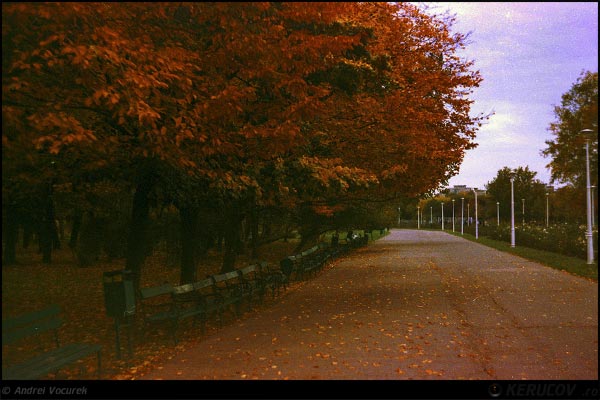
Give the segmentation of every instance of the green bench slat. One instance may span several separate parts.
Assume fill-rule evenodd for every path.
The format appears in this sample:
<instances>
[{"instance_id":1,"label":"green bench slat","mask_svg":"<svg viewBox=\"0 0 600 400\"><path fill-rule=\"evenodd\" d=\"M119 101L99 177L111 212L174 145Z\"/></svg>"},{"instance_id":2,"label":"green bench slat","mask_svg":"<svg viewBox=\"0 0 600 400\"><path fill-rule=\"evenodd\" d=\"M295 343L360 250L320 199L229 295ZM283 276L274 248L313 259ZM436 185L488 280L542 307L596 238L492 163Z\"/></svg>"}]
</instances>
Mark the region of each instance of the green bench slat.
<instances>
[{"instance_id":1,"label":"green bench slat","mask_svg":"<svg viewBox=\"0 0 600 400\"><path fill-rule=\"evenodd\" d=\"M174 320L173 333L174 337L178 321L185 318L196 316L200 318L203 324L211 314L217 313L220 324L222 320L221 315L227 310L229 306L234 305L237 314L242 304L253 301L257 298L261 300L268 287L274 292L282 286L285 288L288 280L281 270L271 270L266 262L247 266L243 268L225 273L210 275L206 279L192 283L176 286L166 284L154 287L140 289L141 300L151 300L156 297L168 297L168 301L162 304L154 305L150 303L146 307L163 307L162 311L150 313L146 311L145 320L149 322L170 320ZM302 257L298 254L294 259L299 262ZM315 246L315 251L319 246ZM165 311L164 307L169 307Z\"/></svg>"},{"instance_id":2,"label":"green bench slat","mask_svg":"<svg viewBox=\"0 0 600 400\"><path fill-rule=\"evenodd\" d=\"M39 379L51 373L56 372L66 365L70 364L93 353L99 353L101 349L100 345L80 343L74 343L44 353L16 366L3 369L2 374L2 378L8 380L24 380Z\"/></svg>"},{"instance_id":3,"label":"green bench slat","mask_svg":"<svg viewBox=\"0 0 600 400\"><path fill-rule=\"evenodd\" d=\"M56 315L60 314L60 308L58 305L54 304L42 310L32 312L19 316L14 317L10 317L2 321L2 326L3 334L5 330L15 329L18 326L30 324L37 321L49 318Z\"/></svg>"},{"instance_id":4,"label":"green bench slat","mask_svg":"<svg viewBox=\"0 0 600 400\"><path fill-rule=\"evenodd\" d=\"M159 286L153 287L149 287L141 288L140 291L141 298L144 299L169 294L173 292L173 286L169 284L164 284Z\"/></svg>"},{"instance_id":5,"label":"green bench slat","mask_svg":"<svg viewBox=\"0 0 600 400\"><path fill-rule=\"evenodd\" d=\"M43 352L27 360L16 365L10 365L2 371L2 379L39 379L52 372L56 372L63 367L85 357L90 354L96 352L98 357L98 374L100 375L101 360L100 355L101 346L96 344L76 343L60 346L58 340L57 331L62 325L63 320L59 317L60 308L57 304L49 306L45 309L28 313L17 317L11 317L2 321L2 335L3 345L11 344L21 339L38 335L48 331L53 331L57 348Z\"/></svg>"},{"instance_id":6,"label":"green bench slat","mask_svg":"<svg viewBox=\"0 0 600 400\"><path fill-rule=\"evenodd\" d=\"M39 321L28 326L19 327L12 331L5 332L3 325L2 342L4 344L10 344L16 341L29 336L48 331L52 330L57 329L62 325L62 321L59 317L49 320Z\"/></svg>"}]
</instances>

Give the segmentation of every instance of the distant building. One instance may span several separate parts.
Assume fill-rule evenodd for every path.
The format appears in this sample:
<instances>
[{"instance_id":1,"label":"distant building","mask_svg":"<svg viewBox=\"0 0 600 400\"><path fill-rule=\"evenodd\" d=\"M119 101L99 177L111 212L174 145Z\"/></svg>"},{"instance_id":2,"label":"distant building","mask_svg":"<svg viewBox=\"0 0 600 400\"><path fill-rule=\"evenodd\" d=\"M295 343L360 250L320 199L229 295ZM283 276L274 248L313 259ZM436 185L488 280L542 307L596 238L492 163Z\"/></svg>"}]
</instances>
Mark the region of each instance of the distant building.
<instances>
[{"instance_id":1,"label":"distant building","mask_svg":"<svg viewBox=\"0 0 600 400\"><path fill-rule=\"evenodd\" d=\"M453 194L457 194L463 192L467 192L471 190L471 188L467 188L467 186L465 185L453 185L455 186L451 188L447 188L448 193Z\"/></svg>"},{"instance_id":2,"label":"distant building","mask_svg":"<svg viewBox=\"0 0 600 400\"><path fill-rule=\"evenodd\" d=\"M465 185L454 185L453 187L444 189L450 194L457 194L465 192L470 192L474 189L469 187ZM478 195L484 195L488 192L487 191L483 189L476 189Z\"/></svg>"}]
</instances>

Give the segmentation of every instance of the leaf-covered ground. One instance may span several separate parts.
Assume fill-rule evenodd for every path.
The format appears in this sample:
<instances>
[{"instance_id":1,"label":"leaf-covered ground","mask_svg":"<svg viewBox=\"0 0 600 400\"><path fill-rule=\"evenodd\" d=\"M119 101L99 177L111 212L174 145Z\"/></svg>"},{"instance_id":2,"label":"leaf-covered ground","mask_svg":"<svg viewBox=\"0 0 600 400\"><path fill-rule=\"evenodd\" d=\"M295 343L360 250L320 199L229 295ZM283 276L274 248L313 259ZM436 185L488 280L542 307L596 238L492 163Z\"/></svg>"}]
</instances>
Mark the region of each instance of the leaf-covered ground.
<instances>
[{"instance_id":1,"label":"leaf-covered ground","mask_svg":"<svg viewBox=\"0 0 600 400\"><path fill-rule=\"evenodd\" d=\"M3 269L3 315L14 315L54 302L66 309L67 327L60 332L65 341L87 341L103 343L104 379L188 379L192 380L301 379L481 379L485 380L540 379L598 379L598 290L597 283L440 232L401 230L337 260L312 279L293 284L287 292L237 317L229 314L224 327L210 326L204 336L188 322L180 330L180 344L175 346L165 330L135 326L134 358L120 361L115 359L113 323L104 312L101 280L102 272L122 267L113 263L81 270L66 258L64 262L50 267L32 263ZM176 281L178 271L163 268L164 260L157 255L148 261L142 285ZM94 378L95 358L82 362L83 374L76 366L49 378L64 379ZM262 254L276 260L292 252L292 244L279 243ZM215 254L213 266L218 269L218 258ZM26 355L32 348L24 348L21 355Z\"/></svg>"},{"instance_id":2,"label":"leaf-covered ground","mask_svg":"<svg viewBox=\"0 0 600 400\"><path fill-rule=\"evenodd\" d=\"M598 379L597 283L559 271L440 232L399 230L339 260L315 278L288 292L278 302L255 313L250 313L168 359L154 365L154 370L140 374L143 379L168 379L206 380L221 379L250 380L257 379L298 380L364 379L505 380L536 379Z\"/></svg>"},{"instance_id":3,"label":"leaf-covered ground","mask_svg":"<svg viewBox=\"0 0 600 400\"><path fill-rule=\"evenodd\" d=\"M2 318L18 315L43 308L51 304L57 304L61 306L64 323L58 334L62 343L81 342L98 343L102 345L102 379L131 379L148 368L158 360L168 359L174 350L184 349L187 343L202 339L198 329L193 329L185 322L179 332L180 340L178 346L174 345L167 331L162 329L145 330L141 321L136 320L132 332L134 353L133 358L127 358L127 330L121 329L122 359L117 358L115 343L115 329L114 320L106 315L102 280L103 272L124 269L124 260L101 259L96 266L83 268L78 267L74 256L68 248L54 251L52 265L41 264L41 255L36 253L36 245L24 250L19 248L18 257L19 265L2 267ZM146 260L142 278L141 286L151 286L166 282L177 284L179 280L179 269L166 267L165 255L158 251ZM51 379L95 379L97 375L97 361L95 355L47 377ZM26 340L13 346L3 346L3 366L29 358L39 351L38 340ZM291 254L297 243L279 241L264 246L261 250L264 260L276 263L285 256ZM198 276L219 272L222 257L216 252L210 252L199 268ZM237 268L246 265L251 261L241 255L236 264ZM52 346L52 335L44 335L42 346ZM207 325L207 334L218 329L215 322Z\"/></svg>"}]
</instances>

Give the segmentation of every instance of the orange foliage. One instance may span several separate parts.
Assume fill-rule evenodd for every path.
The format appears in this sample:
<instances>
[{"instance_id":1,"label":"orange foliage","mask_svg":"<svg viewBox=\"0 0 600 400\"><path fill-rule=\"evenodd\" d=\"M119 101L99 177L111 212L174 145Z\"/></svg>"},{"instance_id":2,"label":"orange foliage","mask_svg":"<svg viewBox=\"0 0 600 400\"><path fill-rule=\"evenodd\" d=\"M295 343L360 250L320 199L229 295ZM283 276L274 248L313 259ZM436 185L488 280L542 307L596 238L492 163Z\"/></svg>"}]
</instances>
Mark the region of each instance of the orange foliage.
<instances>
[{"instance_id":1,"label":"orange foliage","mask_svg":"<svg viewBox=\"0 0 600 400\"><path fill-rule=\"evenodd\" d=\"M347 197L414 195L430 190L456 173L466 149L472 148L479 117L470 117L468 93L482 80L477 72L471 71L472 63L458 59L454 52L465 43L463 35L449 33L450 21L424 15L415 5L380 3L48 3L32 5L3 3L3 27L3 141L8 152L42 150L54 155L63 163L94 171L101 158L127 181L132 167L143 160L162 163L177 173L196 179L217 196L244 197L251 193L259 203L317 201L330 202ZM65 182L71 180L69 168L62 170Z\"/></svg>"}]
</instances>

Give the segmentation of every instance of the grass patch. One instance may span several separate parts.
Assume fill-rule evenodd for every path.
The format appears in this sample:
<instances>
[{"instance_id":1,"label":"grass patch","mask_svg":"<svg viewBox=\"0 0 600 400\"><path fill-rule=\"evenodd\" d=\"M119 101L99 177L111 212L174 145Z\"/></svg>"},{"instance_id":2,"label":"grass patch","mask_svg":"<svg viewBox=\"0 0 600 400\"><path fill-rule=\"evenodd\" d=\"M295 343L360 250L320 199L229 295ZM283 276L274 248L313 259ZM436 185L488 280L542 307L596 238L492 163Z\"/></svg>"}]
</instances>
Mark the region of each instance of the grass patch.
<instances>
[{"instance_id":1,"label":"grass patch","mask_svg":"<svg viewBox=\"0 0 600 400\"><path fill-rule=\"evenodd\" d=\"M447 231L449 233L466 239L498 250L516 255L552 268L568 272L572 274L598 281L598 264L597 260L592 264L587 264L586 260L550 252L520 246L516 243L516 247L512 248L509 243L495 240L480 236L477 240L473 235L467 234L462 235L459 233Z\"/></svg>"}]
</instances>

